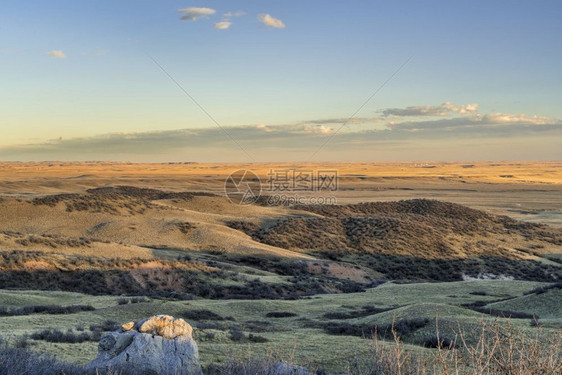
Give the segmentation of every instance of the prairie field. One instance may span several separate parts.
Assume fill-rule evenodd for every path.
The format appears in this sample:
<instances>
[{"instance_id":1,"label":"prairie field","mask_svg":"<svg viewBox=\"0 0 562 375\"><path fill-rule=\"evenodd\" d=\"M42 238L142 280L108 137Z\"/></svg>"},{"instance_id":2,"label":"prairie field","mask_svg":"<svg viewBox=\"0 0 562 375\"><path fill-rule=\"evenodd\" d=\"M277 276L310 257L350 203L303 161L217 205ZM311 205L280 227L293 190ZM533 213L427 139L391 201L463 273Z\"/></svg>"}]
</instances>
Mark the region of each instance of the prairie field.
<instances>
[{"instance_id":1,"label":"prairie field","mask_svg":"<svg viewBox=\"0 0 562 375\"><path fill-rule=\"evenodd\" d=\"M193 326L204 370L229 362L232 358L273 357L327 373L358 373L353 366L372 357L378 345L393 351L399 341L405 353L421 358L435 355L435 337L476 346L483 326L515 329L520 337L556 338L562 331L562 163L417 163L229 164L170 163L164 164L42 162L38 163L0 163L0 332L6 345L25 347L35 353L47 353L59 360L84 365L96 356L97 344L104 333L116 329L123 323L162 313L183 318ZM230 173L240 169L250 169L264 182L271 170L337 170L338 188L331 192L304 193L304 197L327 193L338 200L329 205L308 204L272 205L262 200L250 205L236 205L225 196L224 183Z\"/></svg>"}]
</instances>

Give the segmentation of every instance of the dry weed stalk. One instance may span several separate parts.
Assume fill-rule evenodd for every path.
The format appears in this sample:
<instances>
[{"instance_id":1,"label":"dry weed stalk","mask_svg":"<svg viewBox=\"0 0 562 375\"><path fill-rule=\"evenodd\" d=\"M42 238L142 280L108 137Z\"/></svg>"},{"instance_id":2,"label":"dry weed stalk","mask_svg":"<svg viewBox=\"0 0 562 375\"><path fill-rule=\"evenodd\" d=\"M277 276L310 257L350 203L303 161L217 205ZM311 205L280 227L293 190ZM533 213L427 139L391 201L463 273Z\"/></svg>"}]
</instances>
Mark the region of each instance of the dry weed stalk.
<instances>
[{"instance_id":1,"label":"dry weed stalk","mask_svg":"<svg viewBox=\"0 0 562 375\"><path fill-rule=\"evenodd\" d=\"M508 323L496 321L490 322L481 320L476 341L459 326L451 345L446 345L439 331L438 319L436 319L436 335L438 344L436 350L430 354L413 353L406 350L399 337L394 332L394 345L389 349L389 343L385 343L378 339L377 334L373 335L373 346L371 359L365 366L356 368L348 375L487 375L555 375L562 374L562 332L547 332L539 327L531 334Z\"/></svg>"}]
</instances>

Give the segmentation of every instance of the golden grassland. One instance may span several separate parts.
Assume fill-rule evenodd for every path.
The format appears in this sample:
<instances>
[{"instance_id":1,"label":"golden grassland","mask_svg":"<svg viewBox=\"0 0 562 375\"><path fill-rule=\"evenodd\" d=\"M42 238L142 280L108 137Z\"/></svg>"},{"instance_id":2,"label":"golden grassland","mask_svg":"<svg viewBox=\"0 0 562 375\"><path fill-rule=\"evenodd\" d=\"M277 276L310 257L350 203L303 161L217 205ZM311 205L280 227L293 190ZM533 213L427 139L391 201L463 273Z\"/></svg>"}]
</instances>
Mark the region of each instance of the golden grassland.
<instances>
[{"instance_id":1,"label":"golden grassland","mask_svg":"<svg viewBox=\"0 0 562 375\"><path fill-rule=\"evenodd\" d=\"M229 174L240 169L249 169L255 172L263 182L267 180L267 174L272 170L292 169L311 170L327 169L339 171L339 191L329 193L341 204L369 201L382 201L417 198L439 199L467 205L471 207L511 215L518 218L532 219L528 213L533 210L549 211L562 208L562 162L469 162L447 163L434 162L418 163L361 162L353 163L230 163L214 164L192 163L165 163L153 164L109 162L0 162L0 196L10 196L22 198L63 193L83 193L86 189L104 186L129 185L173 191L205 191L224 195L224 181ZM556 225L562 225L558 217L543 215L537 219Z\"/></svg>"},{"instance_id":2,"label":"golden grassland","mask_svg":"<svg viewBox=\"0 0 562 375\"><path fill-rule=\"evenodd\" d=\"M30 177L55 177L59 178L72 177L88 177L87 174L105 177L129 175L134 176L148 175L153 176L193 176L225 176L238 169L250 169L260 176L264 176L272 169L337 169L342 176L385 177L450 177L465 178L483 182L509 182L549 183L558 184L562 183L562 162L556 161L548 162L419 162L401 163L383 162L353 162L337 163L333 162L317 163L223 163L219 164L199 163L137 163L115 162L0 162L0 178L7 181L21 176Z\"/></svg>"},{"instance_id":3,"label":"golden grassland","mask_svg":"<svg viewBox=\"0 0 562 375\"><path fill-rule=\"evenodd\" d=\"M418 183L429 182L444 182L503 184L538 184L557 185L562 184L562 162L474 162L452 163L429 162L423 163L382 163L368 162L346 163L231 163L215 164L193 163L162 163L154 164L111 162L0 162L0 171L1 193L16 193L21 188L37 186L42 187L44 191L34 191L30 193L42 193L72 189L79 189L81 185L91 187L111 181L115 184L137 180L149 186L174 181L175 185L170 187L191 189L218 181L222 182L232 172L241 169L250 169L261 178L266 178L270 170L296 169L307 170L337 170L344 183L348 181L361 184L361 181L370 180L381 182L388 180L407 180L416 179Z\"/></svg>"},{"instance_id":4,"label":"golden grassland","mask_svg":"<svg viewBox=\"0 0 562 375\"><path fill-rule=\"evenodd\" d=\"M409 163L219 164L182 163L148 164L97 162L59 162L19 163L0 163L0 250L38 250L56 253L131 258L151 256L151 248L226 251L241 254L266 254L290 258L311 258L299 249L277 247L257 241L246 233L229 227L228 222L239 221L261 224L294 217L312 217L316 214L282 207L242 206L232 204L224 195L224 181L231 172L240 169L251 169L265 181L270 170L288 169L319 170L337 170L339 177L339 190L332 192L320 192L316 194L333 195L339 204L419 198L436 199L458 203L497 214L506 214L519 219L537 220L562 227L562 162L525 163L505 162L475 163ZM212 192L218 196L195 196L188 199L159 199L147 201L142 198L91 196L85 190L115 185L125 185L179 192L190 191ZM498 236L488 239L475 236L468 242L476 244L485 240L498 246L515 249L527 246L527 240L514 236ZM39 205L32 199L57 194L79 194ZM560 250L548 243L536 243L534 252L557 254ZM470 246L464 239L451 236L450 240L459 255L466 252L459 247Z\"/></svg>"}]
</instances>

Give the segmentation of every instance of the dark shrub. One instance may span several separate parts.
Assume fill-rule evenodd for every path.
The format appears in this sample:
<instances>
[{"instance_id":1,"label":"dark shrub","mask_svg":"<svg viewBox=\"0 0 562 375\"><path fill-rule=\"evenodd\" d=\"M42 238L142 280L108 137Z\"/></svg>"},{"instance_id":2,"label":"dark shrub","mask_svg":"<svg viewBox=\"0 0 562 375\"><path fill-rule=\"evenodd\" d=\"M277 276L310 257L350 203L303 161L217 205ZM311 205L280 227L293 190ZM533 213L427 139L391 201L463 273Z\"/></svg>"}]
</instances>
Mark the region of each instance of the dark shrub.
<instances>
[{"instance_id":1,"label":"dark shrub","mask_svg":"<svg viewBox=\"0 0 562 375\"><path fill-rule=\"evenodd\" d=\"M180 312L180 316L186 319L199 320L214 320L218 321L229 320L233 320L233 318L229 317L230 319L221 316L209 310L199 309L201 310L187 310L181 313Z\"/></svg>"},{"instance_id":2,"label":"dark shrub","mask_svg":"<svg viewBox=\"0 0 562 375\"><path fill-rule=\"evenodd\" d=\"M522 312L495 309L483 306L481 306L481 303L476 303L474 304L469 304L464 306L481 313L491 315L496 317L516 319L527 319L538 320L539 316L535 314L531 314Z\"/></svg>"},{"instance_id":3,"label":"dark shrub","mask_svg":"<svg viewBox=\"0 0 562 375\"><path fill-rule=\"evenodd\" d=\"M264 343L269 341L266 337L255 335L251 333L248 336L248 340L255 343Z\"/></svg>"},{"instance_id":4,"label":"dark shrub","mask_svg":"<svg viewBox=\"0 0 562 375\"><path fill-rule=\"evenodd\" d=\"M436 335L432 335L424 340L423 345L425 347L430 348L451 349L455 348L456 347L453 341L443 336L439 335L439 337Z\"/></svg>"},{"instance_id":5,"label":"dark shrub","mask_svg":"<svg viewBox=\"0 0 562 375\"><path fill-rule=\"evenodd\" d=\"M226 328L224 324L218 323L212 322L214 323L206 322L201 323L197 322L193 325L197 328L202 330L204 329L208 329L225 330Z\"/></svg>"},{"instance_id":6,"label":"dark shrub","mask_svg":"<svg viewBox=\"0 0 562 375\"><path fill-rule=\"evenodd\" d=\"M545 286L535 288L529 291L524 293L525 295L532 294L541 294L553 289L562 289L562 281L556 283Z\"/></svg>"},{"instance_id":7,"label":"dark shrub","mask_svg":"<svg viewBox=\"0 0 562 375\"><path fill-rule=\"evenodd\" d=\"M268 312L266 315L266 317L273 318L279 318L294 317L298 316L298 314L291 312Z\"/></svg>"},{"instance_id":8,"label":"dark shrub","mask_svg":"<svg viewBox=\"0 0 562 375\"><path fill-rule=\"evenodd\" d=\"M468 293L472 295L482 296L486 296L489 294L485 291L479 290L477 291L475 291Z\"/></svg>"},{"instance_id":9,"label":"dark shrub","mask_svg":"<svg viewBox=\"0 0 562 375\"><path fill-rule=\"evenodd\" d=\"M245 336L243 332L237 329L231 329L230 333L230 337L232 341L239 341L243 340Z\"/></svg>"},{"instance_id":10,"label":"dark shrub","mask_svg":"<svg viewBox=\"0 0 562 375\"><path fill-rule=\"evenodd\" d=\"M48 329L40 331L31 334L31 338L35 340L43 340L48 342L61 343L81 343L87 341L95 341L92 336L85 332L78 334L76 334L71 331L64 333L59 330L53 330Z\"/></svg>"},{"instance_id":11,"label":"dark shrub","mask_svg":"<svg viewBox=\"0 0 562 375\"><path fill-rule=\"evenodd\" d=\"M372 336L373 328L369 326L355 325L347 323L328 322L321 325L323 329L327 334L333 335L356 336L363 337L367 337Z\"/></svg>"},{"instance_id":12,"label":"dark shrub","mask_svg":"<svg viewBox=\"0 0 562 375\"><path fill-rule=\"evenodd\" d=\"M60 362L47 355L40 355L31 352L26 349L18 348L0 348L0 374L5 375L41 374L42 375L84 375L84 370L76 365Z\"/></svg>"},{"instance_id":13,"label":"dark shrub","mask_svg":"<svg viewBox=\"0 0 562 375\"><path fill-rule=\"evenodd\" d=\"M39 313L52 314L68 314L75 313L83 311L92 311L96 309L90 305L72 305L68 306L48 305L35 305L33 306L26 306L18 308L8 308L0 305L0 316L10 316L27 315Z\"/></svg>"},{"instance_id":14,"label":"dark shrub","mask_svg":"<svg viewBox=\"0 0 562 375\"><path fill-rule=\"evenodd\" d=\"M404 319L400 320L394 324L394 329L398 335L398 336L402 336L407 335L421 328L425 327L429 323L429 319L425 318L419 318L415 319ZM383 331L387 331L391 333L391 334L385 337L391 337L392 335L391 330L392 332L392 324L384 326L380 328L384 328Z\"/></svg>"},{"instance_id":15,"label":"dark shrub","mask_svg":"<svg viewBox=\"0 0 562 375\"><path fill-rule=\"evenodd\" d=\"M340 335L357 336L367 338L372 338L375 333L380 339L392 339L395 333L399 337L407 335L419 329L424 327L429 323L429 319L425 318L420 318L416 319L403 319L396 322L383 325L365 325L334 322L320 323L317 325L324 330L327 334L336 335Z\"/></svg>"},{"instance_id":16,"label":"dark shrub","mask_svg":"<svg viewBox=\"0 0 562 375\"><path fill-rule=\"evenodd\" d=\"M112 320L107 320L102 323L103 324L95 325L90 325L90 331L95 332L93 331L98 331L107 332L117 330L120 326L121 325L117 322Z\"/></svg>"},{"instance_id":17,"label":"dark shrub","mask_svg":"<svg viewBox=\"0 0 562 375\"><path fill-rule=\"evenodd\" d=\"M204 373L208 375L309 375L313 374L322 375L326 375L326 372L314 372L302 367L275 357L270 357L266 358L246 358L242 360L229 359L225 364L211 364L205 369Z\"/></svg>"},{"instance_id":18,"label":"dark shrub","mask_svg":"<svg viewBox=\"0 0 562 375\"><path fill-rule=\"evenodd\" d=\"M21 336L23 337L18 337L15 341L13 345L16 348L26 349L29 345L28 337L26 336Z\"/></svg>"},{"instance_id":19,"label":"dark shrub","mask_svg":"<svg viewBox=\"0 0 562 375\"><path fill-rule=\"evenodd\" d=\"M542 327L542 325L539 320L540 319L532 319L530 322L530 326L533 327Z\"/></svg>"}]
</instances>

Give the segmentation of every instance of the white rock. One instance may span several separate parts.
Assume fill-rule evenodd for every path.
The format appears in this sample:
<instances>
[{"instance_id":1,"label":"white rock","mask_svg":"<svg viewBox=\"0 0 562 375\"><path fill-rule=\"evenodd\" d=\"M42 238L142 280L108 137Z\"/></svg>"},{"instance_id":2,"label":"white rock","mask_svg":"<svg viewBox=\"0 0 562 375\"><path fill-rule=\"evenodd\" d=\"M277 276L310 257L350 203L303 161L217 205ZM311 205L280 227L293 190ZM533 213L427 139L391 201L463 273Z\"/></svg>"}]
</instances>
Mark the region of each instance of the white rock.
<instances>
[{"instance_id":1,"label":"white rock","mask_svg":"<svg viewBox=\"0 0 562 375\"><path fill-rule=\"evenodd\" d=\"M103 373L108 370L122 371L126 374L161 375L202 375L201 367L199 361L197 345L191 336L191 326L181 319L175 320L171 317L158 316L140 321L135 325L135 329L124 331L120 329L110 333L103 337L98 346L98 356L85 366L89 374ZM150 319L154 319L144 328L151 333L138 332Z\"/></svg>"}]
</instances>

